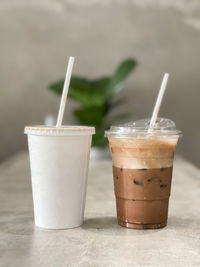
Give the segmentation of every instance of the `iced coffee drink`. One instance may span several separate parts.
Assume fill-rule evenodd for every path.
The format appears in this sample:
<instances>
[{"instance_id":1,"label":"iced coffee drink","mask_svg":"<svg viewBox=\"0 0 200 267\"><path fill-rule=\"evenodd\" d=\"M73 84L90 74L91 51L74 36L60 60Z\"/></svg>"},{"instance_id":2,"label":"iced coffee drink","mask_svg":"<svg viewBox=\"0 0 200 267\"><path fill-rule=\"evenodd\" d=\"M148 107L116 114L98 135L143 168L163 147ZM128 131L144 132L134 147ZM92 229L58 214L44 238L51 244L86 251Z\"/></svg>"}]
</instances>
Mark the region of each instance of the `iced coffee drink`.
<instances>
[{"instance_id":1,"label":"iced coffee drink","mask_svg":"<svg viewBox=\"0 0 200 267\"><path fill-rule=\"evenodd\" d=\"M118 126L112 126L110 130L105 133L108 137L112 156L114 187L116 200L118 224L129 228L144 229L150 228L151 229L164 227L167 223L169 198L171 189L171 185L174 154L180 132L176 130L174 123L167 119L158 119L155 127L153 131L148 131L149 120L144 120Z\"/></svg>"}]
</instances>

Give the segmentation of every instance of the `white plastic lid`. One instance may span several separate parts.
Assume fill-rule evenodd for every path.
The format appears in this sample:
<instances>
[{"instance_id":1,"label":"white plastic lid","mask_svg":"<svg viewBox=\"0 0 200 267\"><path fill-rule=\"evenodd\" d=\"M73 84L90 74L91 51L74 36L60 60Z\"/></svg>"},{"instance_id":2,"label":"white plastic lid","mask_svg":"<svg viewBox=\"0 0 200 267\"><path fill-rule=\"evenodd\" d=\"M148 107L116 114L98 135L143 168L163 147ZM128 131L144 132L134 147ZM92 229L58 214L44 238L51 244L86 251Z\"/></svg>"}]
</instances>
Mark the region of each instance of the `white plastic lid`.
<instances>
[{"instance_id":1,"label":"white plastic lid","mask_svg":"<svg viewBox=\"0 0 200 267\"><path fill-rule=\"evenodd\" d=\"M162 137L178 135L179 136L181 135L181 131L177 130L176 127L175 123L173 121L166 118L157 118L154 128L150 130L149 131L150 119L144 119L115 126L111 126L109 131L105 131L105 136L110 137L124 137L126 138L131 137L135 137L137 138L146 136L147 137L153 136Z\"/></svg>"},{"instance_id":2,"label":"white plastic lid","mask_svg":"<svg viewBox=\"0 0 200 267\"><path fill-rule=\"evenodd\" d=\"M55 127L43 125L34 126L26 126L23 133L31 135L51 136L65 136L84 135L90 135L95 134L95 129L94 127L80 126L69 126Z\"/></svg>"}]
</instances>

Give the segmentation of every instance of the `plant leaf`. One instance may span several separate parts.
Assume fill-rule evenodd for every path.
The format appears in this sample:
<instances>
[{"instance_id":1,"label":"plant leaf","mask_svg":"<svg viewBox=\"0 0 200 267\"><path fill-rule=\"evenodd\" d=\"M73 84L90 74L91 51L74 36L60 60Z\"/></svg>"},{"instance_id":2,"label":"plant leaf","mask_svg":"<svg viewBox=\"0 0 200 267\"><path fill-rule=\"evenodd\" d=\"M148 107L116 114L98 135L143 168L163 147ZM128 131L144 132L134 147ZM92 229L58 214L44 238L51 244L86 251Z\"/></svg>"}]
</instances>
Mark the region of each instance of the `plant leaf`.
<instances>
[{"instance_id":1,"label":"plant leaf","mask_svg":"<svg viewBox=\"0 0 200 267\"><path fill-rule=\"evenodd\" d=\"M74 113L77 118L78 118L79 122L83 125L90 125L94 126L101 127L104 118L103 113L104 115L104 106L91 106L93 107L88 107L75 110Z\"/></svg>"},{"instance_id":2,"label":"plant leaf","mask_svg":"<svg viewBox=\"0 0 200 267\"><path fill-rule=\"evenodd\" d=\"M105 99L103 95L103 91L97 89L91 85L94 83L87 79L81 77L73 76L72 76L69 89L68 96L69 97L75 100L83 105L83 106L88 107L92 105L101 105L104 103ZM58 94L62 94L63 87L64 83L64 80L61 80L51 85L50 84L49 89Z\"/></svg>"},{"instance_id":3,"label":"plant leaf","mask_svg":"<svg viewBox=\"0 0 200 267\"><path fill-rule=\"evenodd\" d=\"M60 80L52 84L50 84L48 88L55 93L61 95L62 93L64 82L64 80Z\"/></svg>"},{"instance_id":4,"label":"plant leaf","mask_svg":"<svg viewBox=\"0 0 200 267\"><path fill-rule=\"evenodd\" d=\"M89 107L94 105L96 106L100 106L104 104L104 99L101 93L98 91L91 88L83 90L79 88L75 88L70 86L69 92L68 95L71 98L82 104L85 107Z\"/></svg>"},{"instance_id":5,"label":"plant leaf","mask_svg":"<svg viewBox=\"0 0 200 267\"><path fill-rule=\"evenodd\" d=\"M104 129L100 129L96 128L96 133L97 134L93 135L92 140L92 146L99 147L105 147L108 143L107 137L106 139L104 136Z\"/></svg>"},{"instance_id":6,"label":"plant leaf","mask_svg":"<svg viewBox=\"0 0 200 267\"><path fill-rule=\"evenodd\" d=\"M91 82L90 80L86 78L73 75L71 78L70 85L70 87L74 88L78 88L82 89L82 90L91 88Z\"/></svg>"},{"instance_id":7,"label":"plant leaf","mask_svg":"<svg viewBox=\"0 0 200 267\"><path fill-rule=\"evenodd\" d=\"M79 102L84 106L87 107L104 105L105 100L103 88L105 88L109 82L109 77L104 77L94 80L79 79L79 78L73 76L70 84L69 97L70 97ZM81 87L83 81L84 88L82 85Z\"/></svg>"},{"instance_id":8,"label":"plant leaf","mask_svg":"<svg viewBox=\"0 0 200 267\"><path fill-rule=\"evenodd\" d=\"M78 76L73 76L71 80L69 92L69 97L79 102L85 107L89 107L94 106L103 105L104 101L104 98L101 91L97 88L93 86L93 84L94 82L87 79L76 77Z\"/></svg>"},{"instance_id":9,"label":"plant leaf","mask_svg":"<svg viewBox=\"0 0 200 267\"><path fill-rule=\"evenodd\" d=\"M107 86L108 86L111 79L110 77L104 76L106 77L102 77L91 81L91 87L99 90L104 91Z\"/></svg>"},{"instance_id":10,"label":"plant leaf","mask_svg":"<svg viewBox=\"0 0 200 267\"><path fill-rule=\"evenodd\" d=\"M110 81L106 91L106 95L108 99L109 98L115 93L119 91L122 87L122 83L125 79L132 71L136 66L137 65L137 61L133 59L129 58L131 59L124 60L119 66L116 70Z\"/></svg>"}]
</instances>

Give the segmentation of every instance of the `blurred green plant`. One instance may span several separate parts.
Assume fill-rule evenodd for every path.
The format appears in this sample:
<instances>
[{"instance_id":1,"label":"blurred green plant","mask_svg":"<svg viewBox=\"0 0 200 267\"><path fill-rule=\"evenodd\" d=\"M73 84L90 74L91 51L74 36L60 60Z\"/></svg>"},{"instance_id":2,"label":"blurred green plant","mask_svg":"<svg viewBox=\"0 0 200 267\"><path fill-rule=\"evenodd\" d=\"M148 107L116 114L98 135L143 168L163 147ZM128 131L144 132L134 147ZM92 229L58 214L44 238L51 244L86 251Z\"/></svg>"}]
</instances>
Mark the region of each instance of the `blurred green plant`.
<instances>
[{"instance_id":1,"label":"blurred green plant","mask_svg":"<svg viewBox=\"0 0 200 267\"><path fill-rule=\"evenodd\" d=\"M107 144L107 138L104 138L104 132L109 126L117 121L126 118L128 114L119 114L114 116L110 116L110 111L114 109L125 102L125 98L121 98L113 102L113 96L117 94L123 87L123 82L136 66L138 62L134 59L130 58L125 60L121 62L112 76L106 76L96 79L92 80L77 76L72 76L69 89L68 96L72 99L76 101L80 104L80 108L73 111L78 122L82 125L95 126L96 130L96 134L93 137L92 142L92 146L99 147L105 147ZM49 89L55 93L61 96L63 88L64 79L61 80L50 85Z\"/></svg>"}]
</instances>

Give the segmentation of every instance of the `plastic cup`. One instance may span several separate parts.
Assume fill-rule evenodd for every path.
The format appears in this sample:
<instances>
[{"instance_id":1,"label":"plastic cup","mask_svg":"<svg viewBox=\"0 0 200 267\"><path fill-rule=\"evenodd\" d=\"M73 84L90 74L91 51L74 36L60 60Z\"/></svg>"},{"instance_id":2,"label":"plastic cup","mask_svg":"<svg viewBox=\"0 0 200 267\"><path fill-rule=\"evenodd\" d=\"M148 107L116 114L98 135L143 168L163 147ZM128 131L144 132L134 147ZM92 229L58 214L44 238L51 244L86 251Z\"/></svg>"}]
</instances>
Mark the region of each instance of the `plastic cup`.
<instances>
[{"instance_id":1,"label":"plastic cup","mask_svg":"<svg viewBox=\"0 0 200 267\"><path fill-rule=\"evenodd\" d=\"M170 195L174 154L180 133L175 128L175 124L171 121L167 119L158 119L156 127L153 131L148 131L149 120L144 120L119 126L112 126L109 131L106 131L106 135L109 139L109 143L112 156L113 172L114 186L116 201L118 224L127 228L142 229L154 229L163 227L167 224L169 199Z\"/></svg>"},{"instance_id":2,"label":"plastic cup","mask_svg":"<svg viewBox=\"0 0 200 267\"><path fill-rule=\"evenodd\" d=\"M25 132L28 136L28 141L30 160L32 187L34 210L34 217L36 226L49 229L62 229L78 227L83 223L85 202L87 181L90 149L91 145L91 138L95 131L93 127L73 126L63 126L59 128L44 126L25 126Z\"/></svg>"}]
</instances>

